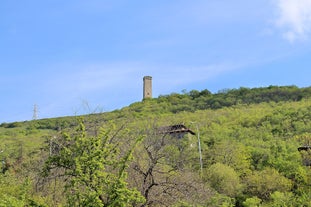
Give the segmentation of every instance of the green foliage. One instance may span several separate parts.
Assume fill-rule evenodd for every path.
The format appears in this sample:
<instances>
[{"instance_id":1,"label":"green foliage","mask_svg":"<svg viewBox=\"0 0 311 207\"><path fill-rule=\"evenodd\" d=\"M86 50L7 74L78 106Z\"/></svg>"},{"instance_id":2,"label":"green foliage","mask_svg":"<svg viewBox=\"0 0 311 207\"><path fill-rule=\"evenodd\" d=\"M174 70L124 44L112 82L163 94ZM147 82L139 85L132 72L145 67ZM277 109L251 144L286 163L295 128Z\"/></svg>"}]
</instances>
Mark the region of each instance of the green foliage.
<instances>
[{"instance_id":1,"label":"green foliage","mask_svg":"<svg viewBox=\"0 0 311 207\"><path fill-rule=\"evenodd\" d=\"M14 174L7 173L5 174L0 174L0 206L6 207L10 206L11 207L22 207L27 206L40 207L44 207L44 201L38 197L34 197L32 194L32 187L29 179L25 178L18 178L13 175Z\"/></svg>"},{"instance_id":2,"label":"green foliage","mask_svg":"<svg viewBox=\"0 0 311 207\"><path fill-rule=\"evenodd\" d=\"M169 95L159 97L159 101L164 102L168 102L172 105L171 108L171 112L175 113L183 111L191 111L207 109L216 109L233 106L239 104L256 104L264 102L271 102L294 101L299 101L305 98L311 98L311 91L310 87L301 89L295 86L285 86L281 87L275 86L270 86L263 88L253 88L253 89L242 87L238 89L226 89L222 90L215 94L213 94L207 90L199 91L193 90L188 93L181 94L173 93Z\"/></svg>"},{"instance_id":3,"label":"green foliage","mask_svg":"<svg viewBox=\"0 0 311 207\"><path fill-rule=\"evenodd\" d=\"M261 206L260 203L261 203L261 199L259 199L259 198L255 196L255 197L248 198L243 202L243 206L246 207L257 207Z\"/></svg>"},{"instance_id":4,"label":"green foliage","mask_svg":"<svg viewBox=\"0 0 311 207\"><path fill-rule=\"evenodd\" d=\"M292 182L277 172L275 169L268 168L262 171L255 171L250 175L248 175L245 179L246 188L246 192L250 195L257 196L262 199L268 199L270 196L270 194L276 191L285 192L290 190L292 186Z\"/></svg>"},{"instance_id":5,"label":"green foliage","mask_svg":"<svg viewBox=\"0 0 311 207\"><path fill-rule=\"evenodd\" d=\"M217 194L212 197L212 198L207 201L206 206L208 206L215 207L213 206L222 207L234 207L235 205L235 199L221 194Z\"/></svg>"},{"instance_id":6,"label":"green foliage","mask_svg":"<svg viewBox=\"0 0 311 207\"><path fill-rule=\"evenodd\" d=\"M238 89L228 89L222 90L217 93L213 94L206 89L201 91L193 90L188 93L184 91L182 94L172 93L169 95L162 95L155 99L148 99L132 104L127 109L135 112L135 115L145 115L148 113L153 113L158 115L162 113L171 113L192 112L199 110L214 109L220 109L226 107L230 107L243 104L246 105L264 103L264 102L268 103L277 102L300 101L311 97L311 87L307 88L299 88L295 86L268 86L270 87L256 88L248 88L242 87Z\"/></svg>"},{"instance_id":7,"label":"green foliage","mask_svg":"<svg viewBox=\"0 0 311 207\"><path fill-rule=\"evenodd\" d=\"M44 170L45 176L52 175L54 176L65 177L65 190L68 206L132 206L133 204L143 202L143 198L140 196L139 192L134 189L128 189L126 181L127 175L125 169L129 160L131 155L131 150L124 156L120 155L117 143L112 143L112 138L107 131L102 130L99 136L91 137L87 136L84 125L80 124L76 132L73 136L66 134L61 138L57 144L61 147L58 152L50 156L46 162Z\"/></svg>"},{"instance_id":8,"label":"green foliage","mask_svg":"<svg viewBox=\"0 0 311 207\"><path fill-rule=\"evenodd\" d=\"M250 170L249 171L250 165L250 160L251 160L249 152L243 144L234 142L234 141L225 140L223 141L215 144L207 151L208 157L207 155L208 162L213 163L221 163L231 167L239 173L240 175L247 174Z\"/></svg>"},{"instance_id":9,"label":"green foliage","mask_svg":"<svg viewBox=\"0 0 311 207\"><path fill-rule=\"evenodd\" d=\"M288 192L283 192L275 191L275 192L271 194L272 203L271 201L270 206L277 207L292 207L297 205L294 203L295 199L292 193Z\"/></svg>"},{"instance_id":10,"label":"green foliage","mask_svg":"<svg viewBox=\"0 0 311 207\"><path fill-rule=\"evenodd\" d=\"M22 126L21 125L21 123L19 122L13 122L11 123L2 123L0 126L6 128L14 128Z\"/></svg>"},{"instance_id":11,"label":"green foliage","mask_svg":"<svg viewBox=\"0 0 311 207\"><path fill-rule=\"evenodd\" d=\"M234 197L238 195L241 191L242 190L242 186L240 182L240 179L238 175L235 171L234 169L229 166L219 163L217 163L212 165L207 169L205 177L210 184L218 193L226 195L230 197Z\"/></svg>"},{"instance_id":12,"label":"green foliage","mask_svg":"<svg viewBox=\"0 0 311 207\"><path fill-rule=\"evenodd\" d=\"M84 116L84 125L80 125L76 117L65 117L22 122L6 123L0 124L0 153L1 183L0 190L1 206L65 206L103 206L138 206L145 205L154 206L163 204L175 206L310 206L311 194L310 186L311 172L309 166L311 162L311 151L297 151L298 147L311 145L311 87L306 88L269 86L265 88L252 88L226 89L214 94L207 90L176 93L134 103L127 107L107 113L92 114ZM203 158L203 175L199 176L200 171L197 136L187 135L180 140L169 136L164 139L156 133L157 127L180 123L184 124L200 135ZM46 137L50 137L48 151L41 150ZM148 202L144 202L140 194L148 193ZM44 167L46 177L42 177L37 172ZM141 143L136 142L138 137L144 137ZM46 166L42 166L47 158ZM72 131L78 126L78 131ZM102 126L106 130L99 130Z\"/></svg>"}]
</instances>

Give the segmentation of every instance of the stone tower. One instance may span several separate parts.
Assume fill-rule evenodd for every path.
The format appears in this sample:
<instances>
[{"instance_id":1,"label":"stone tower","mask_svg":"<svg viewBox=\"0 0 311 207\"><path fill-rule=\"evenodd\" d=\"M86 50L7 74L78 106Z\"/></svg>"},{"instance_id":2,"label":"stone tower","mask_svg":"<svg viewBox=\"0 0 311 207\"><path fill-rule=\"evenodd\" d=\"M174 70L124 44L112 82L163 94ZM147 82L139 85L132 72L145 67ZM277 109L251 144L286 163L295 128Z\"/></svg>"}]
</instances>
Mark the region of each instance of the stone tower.
<instances>
[{"instance_id":1,"label":"stone tower","mask_svg":"<svg viewBox=\"0 0 311 207\"><path fill-rule=\"evenodd\" d=\"M148 98L152 98L152 77L150 76L145 76L143 79L143 99Z\"/></svg>"}]
</instances>

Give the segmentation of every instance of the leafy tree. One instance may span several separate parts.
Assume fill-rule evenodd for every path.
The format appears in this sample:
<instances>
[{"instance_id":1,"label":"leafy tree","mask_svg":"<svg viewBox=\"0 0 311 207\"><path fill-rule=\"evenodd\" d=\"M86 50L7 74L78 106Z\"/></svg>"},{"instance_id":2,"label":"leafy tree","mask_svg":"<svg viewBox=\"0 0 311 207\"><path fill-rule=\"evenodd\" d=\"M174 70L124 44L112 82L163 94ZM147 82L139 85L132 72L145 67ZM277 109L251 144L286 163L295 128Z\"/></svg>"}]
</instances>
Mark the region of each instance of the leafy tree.
<instances>
[{"instance_id":1,"label":"leafy tree","mask_svg":"<svg viewBox=\"0 0 311 207\"><path fill-rule=\"evenodd\" d=\"M233 168L227 165L220 163L216 163L209 167L210 168L206 171L206 175L205 177L212 187L220 193L226 195L230 197L234 197L238 195L241 191L242 190L242 186L240 182L240 179L238 175Z\"/></svg>"},{"instance_id":2,"label":"leafy tree","mask_svg":"<svg viewBox=\"0 0 311 207\"><path fill-rule=\"evenodd\" d=\"M20 178L17 177L12 173L7 172L6 174L0 174L0 206L7 207L7 206L14 207L22 207L26 206L41 207L45 207L44 203L45 203L44 199L43 199L38 196L34 196L33 193L32 184L28 178L18 177Z\"/></svg>"},{"instance_id":3,"label":"leafy tree","mask_svg":"<svg viewBox=\"0 0 311 207\"><path fill-rule=\"evenodd\" d=\"M247 151L245 146L241 144L231 141L227 140L214 144L215 145L208 150L208 156L207 158L210 163L221 163L231 167L234 169L241 175L248 173L250 170L250 155Z\"/></svg>"},{"instance_id":4,"label":"leafy tree","mask_svg":"<svg viewBox=\"0 0 311 207\"><path fill-rule=\"evenodd\" d=\"M270 197L271 193L275 192L276 191L282 192L286 192L290 190L292 186L292 182L291 181L280 174L274 169L272 168L268 168L261 171L255 171L250 175L248 175L245 179L246 189L246 193L250 195L256 196L261 199L266 200Z\"/></svg>"},{"instance_id":5,"label":"leafy tree","mask_svg":"<svg viewBox=\"0 0 311 207\"><path fill-rule=\"evenodd\" d=\"M234 207L235 205L235 199L225 195L221 194L216 194L208 200L205 206L209 206L214 207L214 206L221 207Z\"/></svg>"},{"instance_id":6,"label":"leafy tree","mask_svg":"<svg viewBox=\"0 0 311 207\"><path fill-rule=\"evenodd\" d=\"M270 195L272 200L273 201L269 202L269 206L276 207L292 207L296 206L295 201L295 199L292 193L290 192L282 192L276 191Z\"/></svg>"},{"instance_id":7,"label":"leafy tree","mask_svg":"<svg viewBox=\"0 0 311 207\"><path fill-rule=\"evenodd\" d=\"M102 130L97 137L87 137L85 126L81 123L73 136L66 133L58 140L53 142L58 146L47 160L43 171L45 176L55 176L62 179L65 184L65 192L68 206L132 206L137 204L143 202L143 198L137 190L128 188L126 180L127 174L125 170L130 159L133 148L123 155L121 155L118 143L114 143L114 136L111 136L109 131Z\"/></svg>"},{"instance_id":8,"label":"leafy tree","mask_svg":"<svg viewBox=\"0 0 311 207\"><path fill-rule=\"evenodd\" d=\"M246 207L257 207L261 206L260 203L261 203L261 199L259 199L259 198L255 196L255 197L248 198L243 202L243 206Z\"/></svg>"}]
</instances>

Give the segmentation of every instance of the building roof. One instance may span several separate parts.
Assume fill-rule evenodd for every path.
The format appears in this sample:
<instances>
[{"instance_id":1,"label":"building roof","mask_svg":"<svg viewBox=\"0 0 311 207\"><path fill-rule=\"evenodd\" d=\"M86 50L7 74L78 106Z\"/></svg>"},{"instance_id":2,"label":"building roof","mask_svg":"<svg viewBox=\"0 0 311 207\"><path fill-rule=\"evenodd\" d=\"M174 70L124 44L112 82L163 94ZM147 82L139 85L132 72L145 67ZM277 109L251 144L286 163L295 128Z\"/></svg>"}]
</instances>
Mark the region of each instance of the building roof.
<instances>
[{"instance_id":1,"label":"building roof","mask_svg":"<svg viewBox=\"0 0 311 207\"><path fill-rule=\"evenodd\" d=\"M298 147L298 151L302 151L303 150L308 151L306 150L311 150L311 146L307 145L305 146Z\"/></svg>"},{"instance_id":2,"label":"building roof","mask_svg":"<svg viewBox=\"0 0 311 207\"><path fill-rule=\"evenodd\" d=\"M164 134L172 134L170 135L178 134L191 133L189 134L195 135L195 132L194 132L190 129L185 126L186 125L181 124L177 124L175 125L165 126L158 128L159 133Z\"/></svg>"}]
</instances>

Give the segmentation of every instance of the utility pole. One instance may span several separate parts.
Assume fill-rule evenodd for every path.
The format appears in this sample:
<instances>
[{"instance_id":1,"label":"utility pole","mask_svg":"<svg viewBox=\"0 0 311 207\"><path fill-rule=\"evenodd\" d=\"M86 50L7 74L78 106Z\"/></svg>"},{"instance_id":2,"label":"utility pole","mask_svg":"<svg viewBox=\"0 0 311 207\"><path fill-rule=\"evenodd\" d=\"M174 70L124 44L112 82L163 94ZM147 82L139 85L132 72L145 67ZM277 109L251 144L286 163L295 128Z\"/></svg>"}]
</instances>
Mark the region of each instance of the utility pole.
<instances>
[{"instance_id":1,"label":"utility pole","mask_svg":"<svg viewBox=\"0 0 311 207\"><path fill-rule=\"evenodd\" d=\"M195 124L197 131L198 147L199 154L200 170L200 174L202 177L203 173L203 165L202 156L201 145L200 138L200 134L198 126L199 125L195 122L191 122L191 124Z\"/></svg>"}]
</instances>

